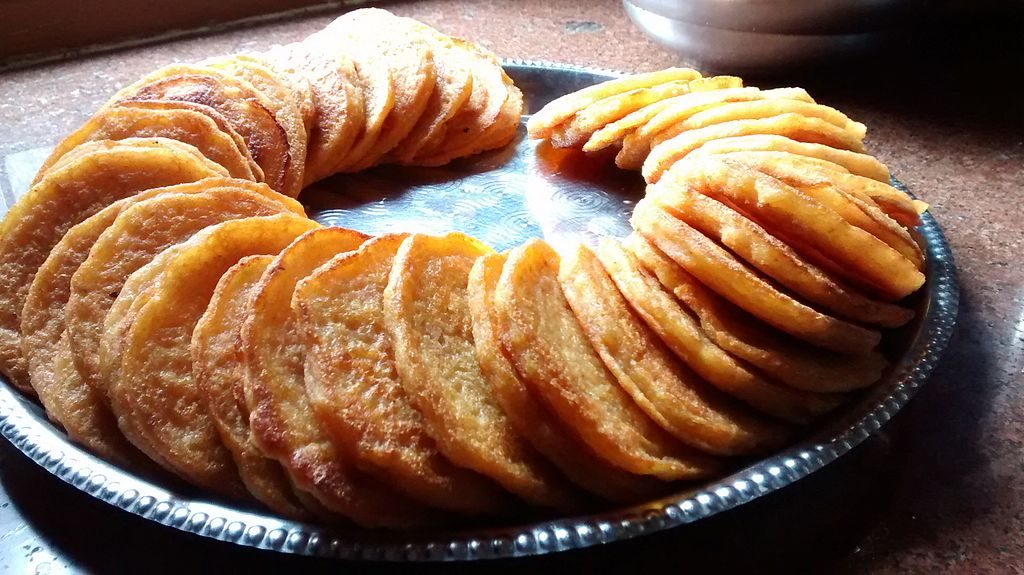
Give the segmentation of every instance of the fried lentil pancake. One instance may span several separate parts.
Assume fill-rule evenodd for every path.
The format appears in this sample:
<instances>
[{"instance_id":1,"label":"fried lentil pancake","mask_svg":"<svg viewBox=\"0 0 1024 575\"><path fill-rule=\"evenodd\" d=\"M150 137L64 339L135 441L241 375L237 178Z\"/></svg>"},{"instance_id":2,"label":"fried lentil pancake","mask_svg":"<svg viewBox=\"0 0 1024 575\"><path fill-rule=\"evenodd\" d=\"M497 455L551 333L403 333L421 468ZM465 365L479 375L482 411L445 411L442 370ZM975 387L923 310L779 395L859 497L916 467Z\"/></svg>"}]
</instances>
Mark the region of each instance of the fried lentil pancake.
<instances>
[{"instance_id":1,"label":"fried lentil pancake","mask_svg":"<svg viewBox=\"0 0 1024 575\"><path fill-rule=\"evenodd\" d=\"M296 284L334 256L355 249L367 238L358 232L339 228L326 228L303 235L280 254L265 272L253 296L242 334L246 378L244 388L254 440L264 454L279 461L296 487L312 495L327 509L342 515L361 525L401 527L432 521L434 513L357 470L331 440L316 416L305 387L304 372L305 350L291 305Z\"/></svg>"},{"instance_id":2,"label":"fried lentil pancake","mask_svg":"<svg viewBox=\"0 0 1024 575\"><path fill-rule=\"evenodd\" d=\"M274 511L287 517L307 518L309 514L294 491L284 471L277 462L264 456L252 440L248 420L248 408L235 391L244 385L241 340L241 328L250 299L263 273L273 260L272 255L254 255L242 258L221 277L208 306L194 329L190 343L193 378L223 443L231 454L241 480L251 495Z\"/></svg>"},{"instance_id":3,"label":"fried lentil pancake","mask_svg":"<svg viewBox=\"0 0 1024 575\"><path fill-rule=\"evenodd\" d=\"M205 227L235 218L287 211L304 216L302 205L262 184L230 179L209 179L195 184L165 188L166 193L127 208L95 241L87 257L79 266L72 277L64 318L77 370L84 383L106 393L100 365L100 343L108 324L107 315L128 277L170 246L183 242ZM204 198L187 197L202 193Z\"/></svg>"},{"instance_id":4,"label":"fried lentil pancake","mask_svg":"<svg viewBox=\"0 0 1024 575\"><path fill-rule=\"evenodd\" d=\"M699 154L719 154L733 152L775 151L790 153L826 161L842 167L854 174L866 177L888 184L890 180L889 170L884 164L869 154L853 152L815 143L800 142L782 136L763 134L722 138L705 143L692 153Z\"/></svg>"},{"instance_id":5,"label":"fried lentil pancake","mask_svg":"<svg viewBox=\"0 0 1024 575\"><path fill-rule=\"evenodd\" d=\"M606 369L581 328L562 292L557 278L559 263L558 254L541 240L532 240L510 252L495 293L495 304L501 318L500 335L505 351L528 387L599 455L618 467L634 473L653 476L663 480L696 479L714 472L719 462L682 445L663 430L641 410Z\"/></svg>"},{"instance_id":6,"label":"fried lentil pancake","mask_svg":"<svg viewBox=\"0 0 1024 575\"><path fill-rule=\"evenodd\" d=\"M851 223L817 197L813 197L775 178L753 170L736 161L709 156L683 163L674 169L697 190L712 197L725 199L784 241L804 257L856 285L869 286L881 297L890 301L896 301L917 290L925 279L917 264L877 237Z\"/></svg>"},{"instance_id":7,"label":"fried lentil pancake","mask_svg":"<svg viewBox=\"0 0 1024 575\"><path fill-rule=\"evenodd\" d=\"M563 292L583 330L607 368L645 413L682 443L714 455L733 456L766 451L781 444L785 437L783 428L746 410L706 384L672 355L634 313L594 253L582 245L561 262L559 277Z\"/></svg>"},{"instance_id":8,"label":"fried lentil pancake","mask_svg":"<svg viewBox=\"0 0 1024 575\"><path fill-rule=\"evenodd\" d=\"M462 51L467 59L472 76L472 89L463 106L444 124L443 129L419 151L411 163L416 165L429 166L443 165L455 158L468 155L488 149L493 145L487 131L494 129L507 131L508 115L515 115L514 125L518 125L522 107L521 98L517 107L515 94L510 94L510 85L495 56L473 44L459 39L453 39L455 49ZM507 103L514 113L508 112ZM502 145L508 141L507 135Z\"/></svg>"},{"instance_id":9,"label":"fried lentil pancake","mask_svg":"<svg viewBox=\"0 0 1024 575\"><path fill-rule=\"evenodd\" d=\"M125 464L135 465L141 457L120 434L103 395L83 382L73 364L73 359L64 319L64 310L70 296L71 277L85 260L96 241L121 212L137 203L165 193L199 193L208 188L206 184L194 183L149 190L118 201L70 229L54 248L35 276L22 312L23 353L27 359L31 382L50 418L63 426L70 437L102 455ZM222 181L218 179L207 179L202 182Z\"/></svg>"},{"instance_id":10,"label":"fried lentil pancake","mask_svg":"<svg viewBox=\"0 0 1024 575\"><path fill-rule=\"evenodd\" d=\"M559 472L537 453L515 430L493 397L477 363L466 291L469 272L477 258L494 252L485 245L459 232L438 237L415 234L406 239L397 253L384 294L384 323L391 338L400 381L411 402L422 414L426 429L444 454L455 463L475 470L495 480L505 488L533 504L556 508L570 507L574 502L573 491Z\"/></svg>"},{"instance_id":11,"label":"fried lentil pancake","mask_svg":"<svg viewBox=\"0 0 1024 575\"><path fill-rule=\"evenodd\" d=\"M275 66L293 69L307 78L311 91L314 113L310 126L304 181L306 185L333 174L344 160L363 129L365 119L363 92L357 85L357 73L353 62L339 47L334 45L328 50L314 50L306 43L295 43L273 49L264 55Z\"/></svg>"},{"instance_id":12,"label":"fried lentil pancake","mask_svg":"<svg viewBox=\"0 0 1024 575\"><path fill-rule=\"evenodd\" d=\"M596 130L590 137L581 149L587 152L596 152L613 145L621 149L626 137L644 126L657 115L680 101L681 96L690 93L739 88L743 86L742 79L732 76L714 76L716 77L697 78L687 82L687 90L684 94L652 102Z\"/></svg>"},{"instance_id":13,"label":"fried lentil pancake","mask_svg":"<svg viewBox=\"0 0 1024 575\"><path fill-rule=\"evenodd\" d=\"M653 253L657 250L635 233L627 239L628 248L613 240L603 241L600 247L599 257L624 297L628 300L632 308L675 354L695 372L719 390L770 416L796 423L807 423L836 406L840 398L804 392L769 380L748 364L733 357L703 329L700 318L683 305L649 268L633 252ZM664 266L679 267L658 251L653 257Z\"/></svg>"},{"instance_id":14,"label":"fried lentil pancake","mask_svg":"<svg viewBox=\"0 0 1024 575\"><path fill-rule=\"evenodd\" d=\"M333 172L348 172L357 171L352 167L368 155L381 137L384 124L396 103L396 86L392 68L385 57L380 45L385 35L374 24L361 28L359 24L361 19L376 20L362 15L360 10L351 12L335 20L327 27L302 41L311 49L328 54L341 52L351 59L355 70L354 84L362 94L363 116L364 120L362 130L345 156L334 168Z\"/></svg>"},{"instance_id":15,"label":"fried lentil pancake","mask_svg":"<svg viewBox=\"0 0 1024 575\"><path fill-rule=\"evenodd\" d=\"M853 355L869 354L880 342L880 333L822 313L794 299L777 288L740 261L728 251L692 227L672 215L650 199L644 199L636 205L631 221L636 230L690 273L714 291L758 318L783 331L822 348Z\"/></svg>"},{"instance_id":16,"label":"fried lentil pancake","mask_svg":"<svg viewBox=\"0 0 1024 575\"><path fill-rule=\"evenodd\" d=\"M689 92L691 81L677 80L649 87L631 90L599 100L577 112L572 118L554 129L550 136L550 140L553 146L561 148L578 147L589 140L594 133L599 129L653 103L684 94Z\"/></svg>"},{"instance_id":17,"label":"fried lentil pancake","mask_svg":"<svg viewBox=\"0 0 1024 575\"><path fill-rule=\"evenodd\" d=\"M528 122L528 130L531 138L539 139L548 138L556 127L569 120L578 112L597 101L635 89L651 87L673 81L688 81L701 77L699 73L691 69L681 68L669 68L664 70L643 74L637 74L603 82L563 96L545 105L543 109L534 114Z\"/></svg>"},{"instance_id":18,"label":"fried lentil pancake","mask_svg":"<svg viewBox=\"0 0 1024 575\"><path fill-rule=\"evenodd\" d=\"M201 155L194 147L165 139L132 139L89 142L80 146L76 155L54 169L17 201L0 222L0 369L16 387L31 394L25 359L21 353L20 316L33 277L52 249L70 228L113 202L147 189L227 174L226 170Z\"/></svg>"},{"instance_id":19,"label":"fried lentil pancake","mask_svg":"<svg viewBox=\"0 0 1024 575\"><path fill-rule=\"evenodd\" d=\"M337 256L298 283L293 301L306 349L305 372L306 389L311 402L334 441L362 469L398 490L432 507L473 514L491 513L510 509L511 499L493 482L470 470L454 465L438 451L436 443L426 432L424 419L402 387L395 364L391 341L384 325L383 297L395 256L406 234L380 236L366 242L357 250Z\"/></svg>"},{"instance_id":20,"label":"fried lentil pancake","mask_svg":"<svg viewBox=\"0 0 1024 575\"><path fill-rule=\"evenodd\" d=\"M664 179L647 194L656 202L709 238L715 240L758 270L806 302L851 321L886 327L899 327L914 317L914 311L896 305L873 300L801 258L792 248L767 232L760 226L719 201L689 189L682 181L679 185L663 185Z\"/></svg>"},{"instance_id":21,"label":"fried lentil pancake","mask_svg":"<svg viewBox=\"0 0 1024 575\"><path fill-rule=\"evenodd\" d=\"M790 154L766 152L740 152L726 155L726 159L740 162L796 188L808 196L831 208L849 223L875 236L915 264L920 271L924 265L924 257L921 249L902 223L886 214L863 189L868 188L889 188L894 192L898 192L890 186L840 171L829 165L810 161L806 158ZM903 208L901 219L913 221L912 225L919 223L915 207L907 201Z\"/></svg>"},{"instance_id":22,"label":"fried lentil pancake","mask_svg":"<svg viewBox=\"0 0 1024 575\"><path fill-rule=\"evenodd\" d=\"M33 183L37 183L59 159L71 150L85 142L100 140L121 140L132 137L145 138L160 137L192 145L204 156L225 168L230 176L253 180L257 179L250 165L248 156L232 136L237 135L226 131L209 115L187 108L154 108L138 105L124 104L100 110L81 127L58 144L39 170Z\"/></svg>"},{"instance_id":23,"label":"fried lentil pancake","mask_svg":"<svg viewBox=\"0 0 1024 575\"><path fill-rule=\"evenodd\" d=\"M669 105L660 110L634 131L623 139L622 147L616 157L616 165L624 169L640 169L654 146L681 133L684 129L684 123L694 115L733 102L751 101L781 98L811 103L815 102L803 89L787 88L771 90L762 90L752 87L736 87L716 90L695 91L672 99Z\"/></svg>"},{"instance_id":24,"label":"fried lentil pancake","mask_svg":"<svg viewBox=\"0 0 1024 575\"><path fill-rule=\"evenodd\" d=\"M414 127L409 133L388 155L402 163L409 163L427 143L437 140L448 122L461 110L473 91L472 58L468 52L458 47L455 40L431 28L411 19L402 19L414 30L421 34L431 46L434 56L433 60L435 68L435 86L429 97L426 108Z\"/></svg>"},{"instance_id":25,"label":"fried lentil pancake","mask_svg":"<svg viewBox=\"0 0 1024 575\"><path fill-rule=\"evenodd\" d=\"M768 376L794 389L790 395L803 400L794 404L803 406L803 412L811 417L821 414L837 406L841 398L823 393L801 394L795 390L818 392L840 392L867 386L876 381L887 363L881 354L876 351L864 356L841 355L810 347L756 319L706 287L641 235L634 233L626 241L627 246L649 272L695 316L707 337L730 354L750 364Z\"/></svg>"},{"instance_id":26,"label":"fried lentil pancake","mask_svg":"<svg viewBox=\"0 0 1024 575\"><path fill-rule=\"evenodd\" d=\"M655 183L667 169L696 149L710 141L728 137L766 134L783 136L802 142L816 143L855 152L863 152L864 148L862 142L845 130L818 118L813 118L793 113L786 113L766 118L728 121L682 132L678 135L664 140L652 146L650 153L643 162L642 173L647 183Z\"/></svg>"},{"instance_id":27,"label":"fried lentil pancake","mask_svg":"<svg viewBox=\"0 0 1024 575\"><path fill-rule=\"evenodd\" d=\"M155 454L176 473L193 483L222 494L240 496L246 492L238 477L237 470L214 425L203 396L192 376L191 338L196 324L205 311L221 276L242 257L258 254L276 254L296 237L317 224L307 219L286 213L272 216L237 219L210 226L183 243L175 255L166 262L148 297L133 319L123 339L117 377L109 381L108 395L119 425L130 441L147 454Z\"/></svg>"},{"instance_id":28,"label":"fried lentil pancake","mask_svg":"<svg viewBox=\"0 0 1024 575\"><path fill-rule=\"evenodd\" d=\"M562 422L523 382L503 349L499 336L499 328L502 321L494 305L494 294L507 256L503 254L490 254L478 258L469 276L468 287L469 306L473 322L473 333L477 359L483 374L490 386L490 391L518 433L554 464L572 481L587 491L604 499L621 502L632 502L662 493L667 485L649 477L632 474L616 467L600 457L577 435L572 427Z\"/></svg>"},{"instance_id":29,"label":"fried lentil pancake","mask_svg":"<svg viewBox=\"0 0 1024 575\"><path fill-rule=\"evenodd\" d=\"M289 130L295 124L294 119L285 122L274 114L275 104L248 81L223 71L197 66L173 65L156 71L116 94L106 106L127 100L134 101L166 100L190 102L210 107L220 113L237 133L241 135L249 152L263 172L265 182L277 191L293 197L298 195L303 182L302 169L305 156L297 156L302 144L289 136Z\"/></svg>"},{"instance_id":30,"label":"fried lentil pancake","mask_svg":"<svg viewBox=\"0 0 1024 575\"><path fill-rule=\"evenodd\" d=\"M421 32L419 26L411 25L412 20L393 16L388 11L377 9L364 9L345 15L330 26L349 18L347 29L351 32L358 30L355 40L370 44L367 48L378 52L390 68L394 97L393 107L382 124L378 140L347 170L352 171L364 169L374 165L404 139L412 130L423 114L431 94L436 87L436 74L432 44Z\"/></svg>"}]
</instances>

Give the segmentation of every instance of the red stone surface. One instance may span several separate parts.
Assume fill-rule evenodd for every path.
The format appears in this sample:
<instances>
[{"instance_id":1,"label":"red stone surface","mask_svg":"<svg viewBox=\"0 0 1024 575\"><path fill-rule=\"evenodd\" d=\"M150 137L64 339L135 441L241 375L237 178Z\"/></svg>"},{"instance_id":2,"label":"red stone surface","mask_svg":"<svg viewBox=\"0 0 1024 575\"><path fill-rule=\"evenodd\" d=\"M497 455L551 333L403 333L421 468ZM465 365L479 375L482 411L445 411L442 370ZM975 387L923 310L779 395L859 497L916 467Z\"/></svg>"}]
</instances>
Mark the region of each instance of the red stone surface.
<instances>
[{"instance_id":1,"label":"red stone surface","mask_svg":"<svg viewBox=\"0 0 1024 575\"><path fill-rule=\"evenodd\" d=\"M749 82L755 85L799 85L869 126L868 144L916 194L928 202L950 240L960 272L963 292L958 330L935 375L906 410L876 438L823 471L779 493L697 525L639 541L546 559L488 565L487 570L678 572L704 568L730 570L761 567L766 571L880 573L1024 573L1024 255L1024 146L1019 13L993 17L974 12L969 19L922 15L919 29L907 30L906 41L865 61ZM0 451L0 572L22 572L46 567L50 573L124 571L135 565L174 573L300 568L338 572L339 567L234 548L154 526L93 501L61 483L3 444ZM0 186L6 186L20 152L51 145L83 120L117 88L160 65L300 39L332 18L327 15L269 24L0 73L0 159ZM652 43L628 21L619 3L554 0L510 2L434 1L383 4L387 8L481 43L505 57L543 59L631 71L649 70L683 62L679 56Z\"/></svg>"}]
</instances>

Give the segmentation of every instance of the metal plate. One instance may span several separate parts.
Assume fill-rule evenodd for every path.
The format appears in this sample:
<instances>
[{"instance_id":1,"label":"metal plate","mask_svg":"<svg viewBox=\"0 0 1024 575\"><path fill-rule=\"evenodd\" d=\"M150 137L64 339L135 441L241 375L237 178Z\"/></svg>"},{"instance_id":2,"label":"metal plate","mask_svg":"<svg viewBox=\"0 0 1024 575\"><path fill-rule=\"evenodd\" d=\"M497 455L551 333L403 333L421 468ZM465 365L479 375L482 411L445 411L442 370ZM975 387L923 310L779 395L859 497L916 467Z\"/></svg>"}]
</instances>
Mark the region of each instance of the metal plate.
<instances>
[{"instance_id":1,"label":"metal plate","mask_svg":"<svg viewBox=\"0 0 1024 575\"><path fill-rule=\"evenodd\" d=\"M686 489L669 497L593 515L561 518L500 527L410 533L331 528L281 519L263 511L220 501L173 479L153 483L100 460L69 442L45 417L41 407L4 385L0 386L0 434L39 465L90 496L160 524L231 543L288 553L351 559L401 561L450 561L529 556L579 548L627 539L696 521L738 506L796 481L842 456L882 426L905 405L934 368L951 335L957 316L958 292L952 256L942 232L930 214L925 214L919 230L927 251L928 281L915 300L919 315L913 324L888 336L885 344L894 365L879 384L863 392L843 413L790 448L768 458L747 464L728 477ZM354 176L335 178L306 191L302 198L318 221L374 232L392 230L436 232L454 229L466 231L503 250L540 234L557 245L628 231L627 217L644 189L638 174L617 171L607 160L577 157L576 153L554 151L524 139L522 133L513 147L441 169L417 170L382 168ZM613 73L552 64L511 61L505 67L527 96L529 111L562 94L611 77Z\"/></svg>"}]
</instances>

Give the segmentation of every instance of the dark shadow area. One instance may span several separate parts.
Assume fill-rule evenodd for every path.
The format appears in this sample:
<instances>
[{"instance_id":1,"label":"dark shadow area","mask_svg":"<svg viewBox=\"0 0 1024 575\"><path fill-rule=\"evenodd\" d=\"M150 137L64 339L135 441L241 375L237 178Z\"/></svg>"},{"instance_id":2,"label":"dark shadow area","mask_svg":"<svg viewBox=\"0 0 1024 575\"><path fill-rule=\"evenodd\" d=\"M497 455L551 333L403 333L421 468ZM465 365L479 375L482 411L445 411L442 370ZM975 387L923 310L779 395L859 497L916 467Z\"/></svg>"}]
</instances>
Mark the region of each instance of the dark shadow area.
<instances>
[{"instance_id":1,"label":"dark shadow area","mask_svg":"<svg viewBox=\"0 0 1024 575\"><path fill-rule=\"evenodd\" d=\"M988 328L983 308L969 290L963 290L958 327L937 370L906 410L897 417L892 443L892 459L900 462L892 479L891 489L879 511L879 526L862 545L866 551L857 558L857 572L871 572L871 566L880 564L890 555L905 552L916 545L934 542L946 534L964 533L972 523L986 520L992 514L996 491L1006 488L990 467L990 448L983 430L993 416L992 403L1001 386L1009 384L990 361L995 337ZM950 559L955 559L958 550L949 548Z\"/></svg>"},{"instance_id":2,"label":"dark shadow area","mask_svg":"<svg viewBox=\"0 0 1024 575\"><path fill-rule=\"evenodd\" d=\"M688 568L712 567L725 571L755 569L779 570L796 565L814 572L831 567L854 547L877 514L878 506L872 503L884 497L897 470L886 462L893 457L888 440L877 436L842 460L794 486L740 508L694 525L638 540L556 556L475 564L412 566L330 562L272 554L219 543L156 525L88 498L36 466L4 444L0 452L4 464L0 478L17 511L53 552L65 558L72 567L89 572L117 572L129 565L147 565L147 572L162 573L197 572L271 572L286 568L318 573L338 572L387 573L415 571L436 572L498 572L633 571L684 565Z\"/></svg>"},{"instance_id":3,"label":"dark shadow area","mask_svg":"<svg viewBox=\"0 0 1024 575\"><path fill-rule=\"evenodd\" d=\"M782 77L750 79L750 84L797 85L807 88L818 99L853 114L859 111L884 113L899 117L903 122L924 122L949 128L970 127L968 131L957 131L958 135L974 138L983 138L994 146L1019 144L1019 130L1024 126L1024 110L1020 105L1020 91L1024 81L1019 71L1024 60L1024 37L1020 32L1024 24L1024 6L1018 2L981 3L973 7L969 1L954 7L924 9L887 48L860 59L793 73Z\"/></svg>"}]
</instances>

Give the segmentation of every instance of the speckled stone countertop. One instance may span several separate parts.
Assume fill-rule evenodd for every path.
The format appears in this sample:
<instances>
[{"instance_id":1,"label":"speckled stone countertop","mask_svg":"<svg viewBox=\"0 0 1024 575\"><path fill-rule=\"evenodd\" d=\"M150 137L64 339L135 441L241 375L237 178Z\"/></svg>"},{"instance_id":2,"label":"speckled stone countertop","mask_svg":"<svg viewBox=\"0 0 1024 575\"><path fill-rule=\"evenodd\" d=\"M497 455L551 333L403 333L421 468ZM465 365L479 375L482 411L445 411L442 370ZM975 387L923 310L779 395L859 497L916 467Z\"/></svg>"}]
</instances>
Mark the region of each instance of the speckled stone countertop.
<instances>
[{"instance_id":1,"label":"speckled stone countertop","mask_svg":"<svg viewBox=\"0 0 1024 575\"><path fill-rule=\"evenodd\" d=\"M899 46L866 61L748 82L755 85L799 85L869 126L868 145L910 189L927 202L950 240L961 276L962 299L958 330L937 371L910 406L878 436L828 468L776 494L704 522L650 538L562 556L487 566L491 571L689 570L702 567L797 572L956 573L1024 573L1024 274L1022 206L1024 202L1024 108L1021 104L1019 13L987 20L928 19ZM240 549L154 526L77 493L2 443L0 447L0 572L113 572L144 566L145 570L176 573L299 568L339 572L340 566ZM0 73L0 192L7 203L30 174L18 173L26 157L39 153L89 116L117 88L160 65L297 40L325 24L332 16L322 14ZM627 71L646 71L684 62L679 55L658 47L631 25L617 1L530 0L512 3L434 0L384 4L387 8L481 43L504 57L553 60Z\"/></svg>"}]
</instances>

